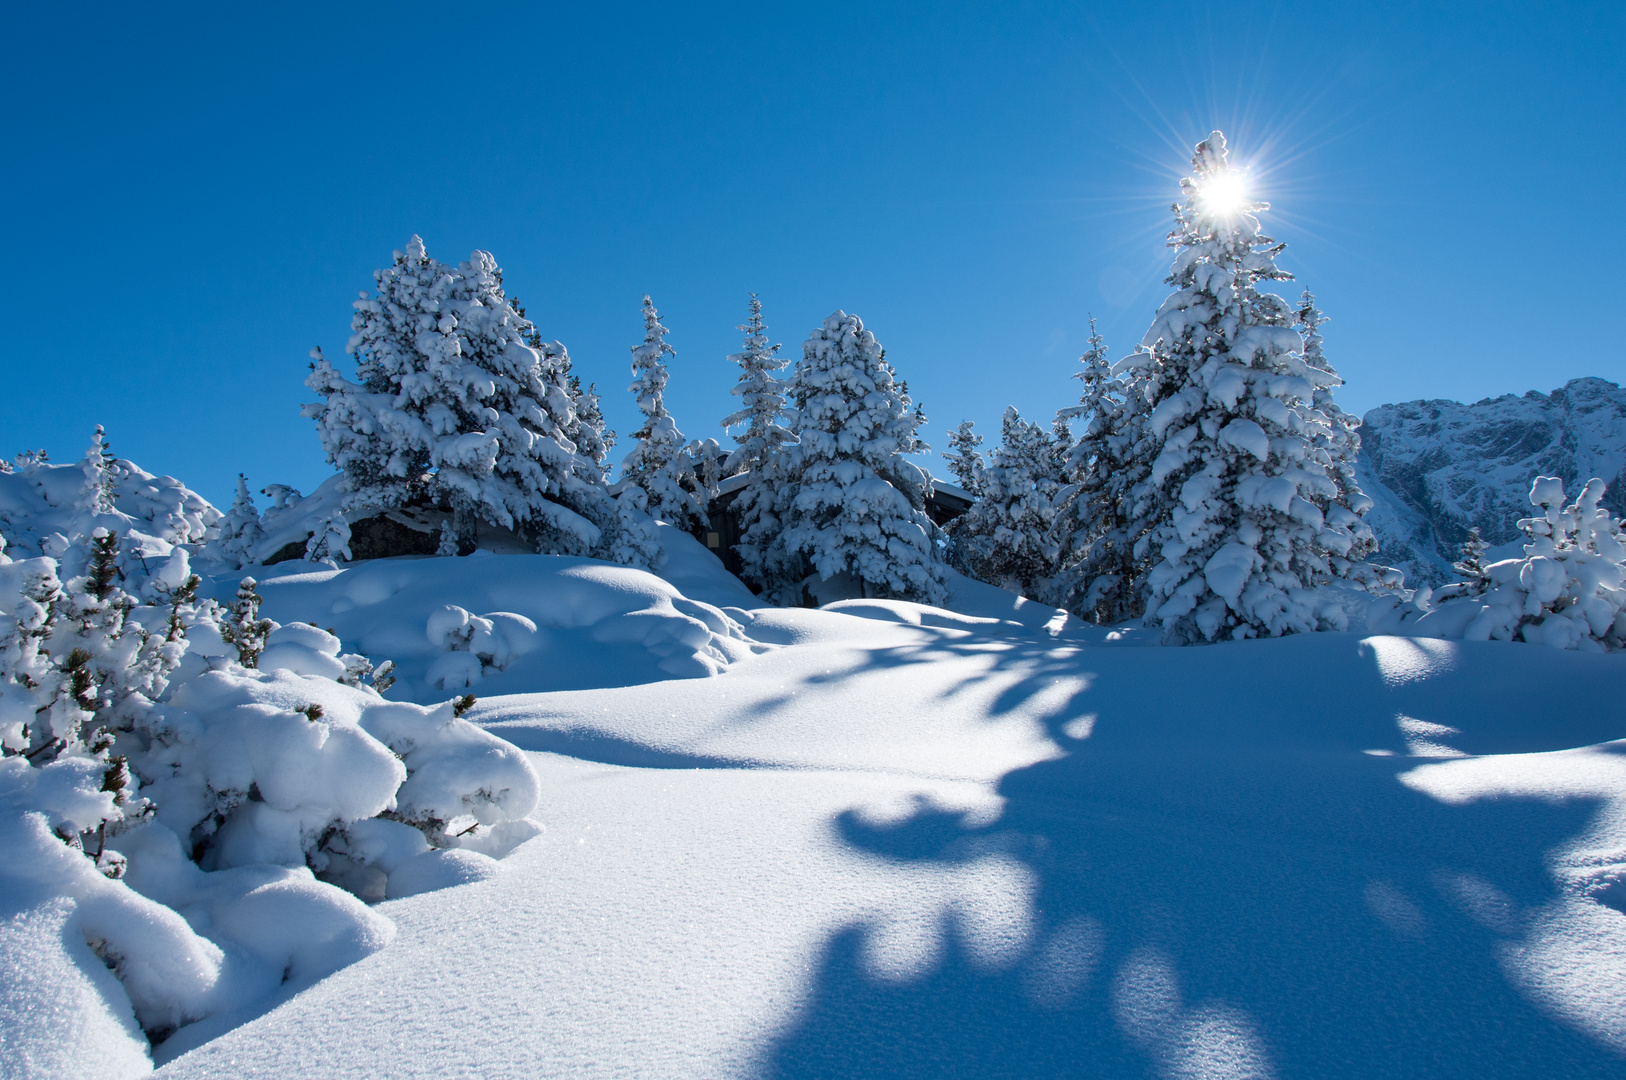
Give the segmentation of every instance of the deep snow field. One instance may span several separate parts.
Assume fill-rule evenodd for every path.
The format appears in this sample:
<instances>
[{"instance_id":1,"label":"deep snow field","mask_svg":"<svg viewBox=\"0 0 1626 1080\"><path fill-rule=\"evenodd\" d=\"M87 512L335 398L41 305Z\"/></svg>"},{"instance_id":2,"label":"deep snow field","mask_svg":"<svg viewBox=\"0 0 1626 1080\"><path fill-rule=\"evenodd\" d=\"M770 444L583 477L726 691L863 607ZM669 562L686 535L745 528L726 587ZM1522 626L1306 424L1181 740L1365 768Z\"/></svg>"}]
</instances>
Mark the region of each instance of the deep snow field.
<instances>
[{"instance_id":1,"label":"deep snow field","mask_svg":"<svg viewBox=\"0 0 1626 1080\"><path fill-rule=\"evenodd\" d=\"M229 1031L202 1024L158 1048L159 1077L1622 1077L1626 1068L1626 655L1567 652L1534 645L1326 633L1194 648L1156 648L1140 630L1106 633L989 587L958 578L951 611L887 601L848 601L817 610L764 609L698 545L662 529L672 559L660 578L585 560L509 555L387 560L335 570L288 563L264 571L265 614L330 627L351 647L400 664L399 697L442 702L466 682L480 700L467 718L526 751L542 783L533 837L503 858L496 876L373 905L395 928L391 942ZM45 915L8 901L0 929L0 1032L56 1023L104 1076L136 1075L150 1066L119 985L87 949L24 937ZM446 661L447 603L490 619L488 662Z\"/></svg>"}]
</instances>

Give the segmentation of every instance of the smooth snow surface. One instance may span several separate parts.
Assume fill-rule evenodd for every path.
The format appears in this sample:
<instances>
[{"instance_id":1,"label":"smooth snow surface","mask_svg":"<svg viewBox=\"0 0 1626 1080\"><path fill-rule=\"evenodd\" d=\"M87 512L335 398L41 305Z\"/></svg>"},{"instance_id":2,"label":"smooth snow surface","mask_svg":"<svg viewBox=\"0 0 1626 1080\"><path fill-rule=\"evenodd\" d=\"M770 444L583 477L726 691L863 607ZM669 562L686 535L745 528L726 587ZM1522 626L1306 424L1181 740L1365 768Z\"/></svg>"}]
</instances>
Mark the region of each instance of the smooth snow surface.
<instances>
[{"instance_id":1,"label":"smooth snow surface","mask_svg":"<svg viewBox=\"0 0 1626 1080\"><path fill-rule=\"evenodd\" d=\"M747 637L779 647L738 657L714 677L483 698L468 718L529 751L542 783L536 835L484 879L378 905L399 929L394 943L161 1069L161 1077L1307 1077L1618 1077L1626 1073L1626 741L1619 708L1626 658L1508 644L1322 634L1194 648L1135 648L1121 635L864 601L840 611L735 609Z\"/></svg>"}]
</instances>

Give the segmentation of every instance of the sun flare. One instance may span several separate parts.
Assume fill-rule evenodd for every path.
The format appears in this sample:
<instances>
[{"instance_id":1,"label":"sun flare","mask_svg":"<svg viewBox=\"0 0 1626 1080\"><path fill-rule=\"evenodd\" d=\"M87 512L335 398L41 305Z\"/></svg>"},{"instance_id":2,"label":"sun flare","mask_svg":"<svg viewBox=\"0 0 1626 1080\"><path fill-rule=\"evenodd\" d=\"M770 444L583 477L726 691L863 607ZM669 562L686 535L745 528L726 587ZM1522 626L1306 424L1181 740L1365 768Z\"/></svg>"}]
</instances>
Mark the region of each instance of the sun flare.
<instances>
[{"instance_id":1,"label":"sun flare","mask_svg":"<svg viewBox=\"0 0 1626 1080\"><path fill-rule=\"evenodd\" d=\"M1225 170L1210 178L1202 185L1201 196L1205 209L1214 214L1226 216L1239 212L1248 200L1244 178L1238 171Z\"/></svg>"}]
</instances>

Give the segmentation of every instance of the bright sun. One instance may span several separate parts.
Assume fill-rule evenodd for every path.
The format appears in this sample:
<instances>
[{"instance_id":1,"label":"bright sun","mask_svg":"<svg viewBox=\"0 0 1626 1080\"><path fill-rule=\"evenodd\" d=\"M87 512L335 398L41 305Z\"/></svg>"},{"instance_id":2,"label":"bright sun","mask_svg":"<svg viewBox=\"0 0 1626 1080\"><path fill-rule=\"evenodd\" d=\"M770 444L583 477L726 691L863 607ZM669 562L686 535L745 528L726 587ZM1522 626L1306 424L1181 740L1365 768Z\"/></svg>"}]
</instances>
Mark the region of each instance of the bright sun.
<instances>
[{"instance_id":1,"label":"bright sun","mask_svg":"<svg viewBox=\"0 0 1626 1080\"><path fill-rule=\"evenodd\" d=\"M1248 199L1241 173L1227 170L1208 180L1202 187L1202 198L1206 209L1217 215L1229 215L1239 211Z\"/></svg>"}]
</instances>

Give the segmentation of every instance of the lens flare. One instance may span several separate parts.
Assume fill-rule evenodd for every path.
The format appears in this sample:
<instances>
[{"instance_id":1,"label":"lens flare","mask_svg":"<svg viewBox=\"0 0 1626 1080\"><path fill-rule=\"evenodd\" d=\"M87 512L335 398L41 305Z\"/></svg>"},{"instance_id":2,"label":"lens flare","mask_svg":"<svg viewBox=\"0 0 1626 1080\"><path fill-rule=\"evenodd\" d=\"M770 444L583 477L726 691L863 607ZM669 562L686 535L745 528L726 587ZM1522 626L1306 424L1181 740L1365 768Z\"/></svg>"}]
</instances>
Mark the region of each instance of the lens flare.
<instances>
[{"instance_id":1,"label":"lens flare","mask_svg":"<svg viewBox=\"0 0 1626 1080\"><path fill-rule=\"evenodd\" d=\"M1226 170L1208 179L1201 187L1201 198L1205 209L1214 215L1228 216L1241 210L1248 201L1246 189L1242 175L1236 171Z\"/></svg>"}]
</instances>

